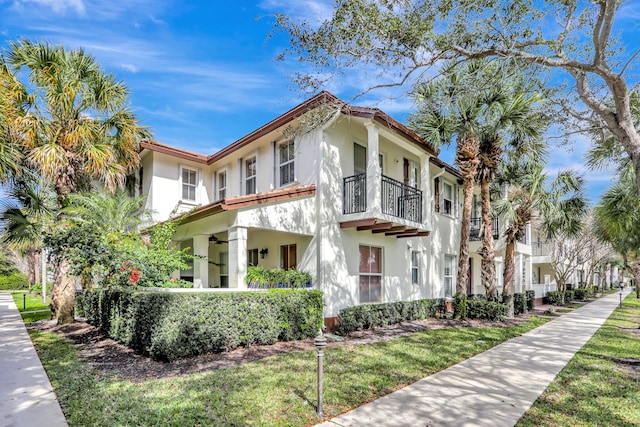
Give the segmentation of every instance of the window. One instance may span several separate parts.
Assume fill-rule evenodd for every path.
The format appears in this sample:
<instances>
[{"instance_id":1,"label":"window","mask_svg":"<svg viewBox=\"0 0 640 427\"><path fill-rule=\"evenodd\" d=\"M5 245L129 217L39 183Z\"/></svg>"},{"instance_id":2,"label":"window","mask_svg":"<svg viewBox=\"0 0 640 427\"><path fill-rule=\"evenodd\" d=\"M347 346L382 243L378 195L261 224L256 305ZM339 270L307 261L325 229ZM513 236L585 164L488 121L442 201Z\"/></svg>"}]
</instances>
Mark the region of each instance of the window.
<instances>
[{"instance_id":1,"label":"window","mask_svg":"<svg viewBox=\"0 0 640 427\"><path fill-rule=\"evenodd\" d=\"M418 251L411 251L411 283L416 285L419 284L419 262Z\"/></svg>"},{"instance_id":2,"label":"window","mask_svg":"<svg viewBox=\"0 0 640 427\"><path fill-rule=\"evenodd\" d=\"M366 173L367 164L367 160L366 155L367 151L365 147L354 142L354 176L362 173Z\"/></svg>"},{"instance_id":3,"label":"window","mask_svg":"<svg viewBox=\"0 0 640 427\"><path fill-rule=\"evenodd\" d=\"M258 250L257 248L255 249L249 249L247 252L247 265L250 266L258 266Z\"/></svg>"},{"instance_id":4,"label":"window","mask_svg":"<svg viewBox=\"0 0 640 427\"><path fill-rule=\"evenodd\" d=\"M253 157L245 161L245 176L246 194L256 194L256 157Z\"/></svg>"},{"instance_id":5,"label":"window","mask_svg":"<svg viewBox=\"0 0 640 427\"><path fill-rule=\"evenodd\" d=\"M218 175L218 200L221 200L226 198L227 179L227 175L225 170L224 172L219 172Z\"/></svg>"},{"instance_id":6,"label":"window","mask_svg":"<svg viewBox=\"0 0 640 427\"><path fill-rule=\"evenodd\" d=\"M382 249L378 247L374 247L361 245L359 248L359 295L360 303L371 303L382 302Z\"/></svg>"},{"instance_id":7,"label":"window","mask_svg":"<svg viewBox=\"0 0 640 427\"><path fill-rule=\"evenodd\" d=\"M454 214L453 208L454 210L454 187L451 183L443 182L443 213L450 215Z\"/></svg>"},{"instance_id":8,"label":"window","mask_svg":"<svg viewBox=\"0 0 640 427\"><path fill-rule=\"evenodd\" d=\"M197 175L197 171L184 168L183 167L181 171L182 185L182 200L195 202L196 200Z\"/></svg>"},{"instance_id":9,"label":"window","mask_svg":"<svg viewBox=\"0 0 640 427\"><path fill-rule=\"evenodd\" d=\"M296 269L297 265L297 251L296 244L291 244L289 245L285 245L281 246L281 268L285 270Z\"/></svg>"},{"instance_id":10,"label":"window","mask_svg":"<svg viewBox=\"0 0 640 427\"><path fill-rule=\"evenodd\" d=\"M445 264L444 269L444 293L445 298L449 298L453 296L454 280L454 269L455 257L450 255L446 255L444 260Z\"/></svg>"},{"instance_id":11,"label":"window","mask_svg":"<svg viewBox=\"0 0 640 427\"><path fill-rule=\"evenodd\" d=\"M221 252L219 255L220 280L220 288L229 288L228 275L228 252Z\"/></svg>"},{"instance_id":12,"label":"window","mask_svg":"<svg viewBox=\"0 0 640 427\"><path fill-rule=\"evenodd\" d=\"M286 185L295 181L295 164L294 160L295 158L294 141L290 141L288 142L282 143L279 147L280 186Z\"/></svg>"}]
</instances>

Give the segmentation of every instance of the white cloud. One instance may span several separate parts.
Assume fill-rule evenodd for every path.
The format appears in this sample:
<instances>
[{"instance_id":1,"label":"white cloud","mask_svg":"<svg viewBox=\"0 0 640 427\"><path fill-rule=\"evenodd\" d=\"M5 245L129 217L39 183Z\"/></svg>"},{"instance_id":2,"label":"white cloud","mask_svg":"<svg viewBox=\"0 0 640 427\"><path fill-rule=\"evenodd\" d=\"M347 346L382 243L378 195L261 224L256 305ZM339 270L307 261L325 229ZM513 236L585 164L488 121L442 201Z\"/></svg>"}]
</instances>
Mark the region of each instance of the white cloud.
<instances>
[{"instance_id":1,"label":"white cloud","mask_svg":"<svg viewBox=\"0 0 640 427\"><path fill-rule=\"evenodd\" d=\"M25 8L29 8L28 3L34 3L40 6L44 6L52 9L56 14L63 15L70 9L76 12L79 16L84 16L86 12L86 7L82 0L16 0L13 4L14 8L21 10Z\"/></svg>"},{"instance_id":2,"label":"white cloud","mask_svg":"<svg viewBox=\"0 0 640 427\"><path fill-rule=\"evenodd\" d=\"M318 24L325 20L329 19L333 15L334 2L326 0L307 0L303 1L297 0L264 0L259 3L259 7L264 10L275 13L281 13L297 20L302 19L312 24Z\"/></svg>"},{"instance_id":3,"label":"white cloud","mask_svg":"<svg viewBox=\"0 0 640 427\"><path fill-rule=\"evenodd\" d=\"M130 72L135 73L138 71L138 68L135 66L131 64L121 64L120 67L125 70Z\"/></svg>"}]
</instances>

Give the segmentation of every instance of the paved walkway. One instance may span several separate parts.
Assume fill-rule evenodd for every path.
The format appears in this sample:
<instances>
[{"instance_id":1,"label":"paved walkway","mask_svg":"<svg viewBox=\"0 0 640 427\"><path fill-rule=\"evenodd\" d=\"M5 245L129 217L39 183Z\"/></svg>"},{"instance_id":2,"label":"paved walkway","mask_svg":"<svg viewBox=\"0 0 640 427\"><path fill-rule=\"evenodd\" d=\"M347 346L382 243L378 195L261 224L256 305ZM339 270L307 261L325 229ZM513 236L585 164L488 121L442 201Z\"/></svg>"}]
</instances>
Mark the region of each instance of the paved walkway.
<instances>
[{"instance_id":1,"label":"paved walkway","mask_svg":"<svg viewBox=\"0 0 640 427\"><path fill-rule=\"evenodd\" d=\"M619 291L586 305L527 333L379 399L322 423L320 427L374 426L471 427L481 426L500 427L512 427L553 380L574 355L596 332L619 304ZM632 291L628 288L623 291L623 298Z\"/></svg>"},{"instance_id":2,"label":"paved walkway","mask_svg":"<svg viewBox=\"0 0 640 427\"><path fill-rule=\"evenodd\" d=\"M65 419L48 378L33 346L15 303L9 293L0 293L0 426L7 427L29 427L40 426L55 427L68 426Z\"/></svg>"}]
</instances>

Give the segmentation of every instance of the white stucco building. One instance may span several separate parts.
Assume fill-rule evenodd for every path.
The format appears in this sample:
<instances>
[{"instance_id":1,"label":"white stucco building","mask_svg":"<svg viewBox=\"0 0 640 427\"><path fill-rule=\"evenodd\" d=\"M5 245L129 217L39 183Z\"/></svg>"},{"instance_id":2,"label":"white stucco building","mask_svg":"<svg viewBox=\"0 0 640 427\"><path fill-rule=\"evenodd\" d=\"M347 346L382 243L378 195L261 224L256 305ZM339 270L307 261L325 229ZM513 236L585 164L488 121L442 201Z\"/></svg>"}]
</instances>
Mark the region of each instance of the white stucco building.
<instances>
[{"instance_id":1,"label":"white stucco building","mask_svg":"<svg viewBox=\"0 0 640 427\"><path fill-rule=\"evenodd\" d=\"M349 106L326 92L322 92L214 154L198 154L153 142L142 142L139 192L147 196L147 206L154 214L154 221L166 220L173 211L188 212L173 238L183 247L190 247L197 256L191 270L181 272L182 277L193 281L196 288L243 288L248 265L297 269L311 273L315 287L325 292L325 318L336 317L342 308L363 303L448 297L454 293L460 232L460 188L458 171L437 158L438 150L418 135L379 110ZM471 293L481 293L479 257L473 254ZM531 275L531 251L529 246L521 259L523 274ZM521 289L530 279L521 277L519 281ZM327 114L328 120L318 120L319 114Z\"/></svg>"}]
</instances>

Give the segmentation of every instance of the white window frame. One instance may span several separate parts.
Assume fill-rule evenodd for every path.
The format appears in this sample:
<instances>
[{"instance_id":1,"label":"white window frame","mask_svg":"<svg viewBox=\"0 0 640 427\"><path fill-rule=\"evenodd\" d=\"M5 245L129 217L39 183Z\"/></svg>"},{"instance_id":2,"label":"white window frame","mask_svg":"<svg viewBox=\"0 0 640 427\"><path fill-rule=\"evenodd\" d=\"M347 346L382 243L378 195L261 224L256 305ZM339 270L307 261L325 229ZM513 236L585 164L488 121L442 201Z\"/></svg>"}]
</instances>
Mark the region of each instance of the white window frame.
<instances>
[{"instance_id":1,"label":"white window frame","mask_svg":"<svg viewBox=\"0 0 640 427\"><path fill-rule=\"evenodd\" d=\"M456 217L457 207L457 196L456 198L457 190L457 186L453 183L446 180L442 180L442 187L441 196L442 200L441 207L441 213L448 216L452 217ZM446 190L447 186L451 188L451 199L446 199ZM448 200L450 203L450 210L451 211L447 212L446 207L446 203Z\"/></svg>"},{"instance_id":2,"label":"white window frame","mask_svg":"<svg viewBox=\"0 0 640 427\"><path fill-rule=\"evenodd\" d=\"M411 283L414 285L418 285L420 281L420 256L419 258L420 251L412 250L411 253Z\"/></svg>"},{"instance_id":3,"label":"white window frame","mask_svg":"<svg viewBox=\"0 0 640 427\"><path fill-rule=\"evenodd\" d=\"M297 269L297 256L298 258L297 243L292 243L290 244L280 245L280 268L286 270ZM295 259L291 260L291 248L294 248L295 254ZM285 261L284 257L285 252L287 258Z\"/></svg>"},{"instance_id":4,"label":"white window frame","mask_svg":"<svg viewBox=\"0 0 640 427\"><path fill-rule=\"evenodd\" d=\"M445 254L443 262L443 294L444 298L452 298L455 292L456 280L456 273L455 269L456 265L456 257L453 255L449 255ZM447 271L448 263L450 263L449 267L449 271ZM449 289L449 292L446 290Z\"/></svg>"},{"instance_id":5,"label":"white window frame","mask_svg":"<svg viewBox=\"0 0 640 427\"><path fill-rule=\"evenodd\" d=\"M244 182L244 186L245 194L248 195L253 194L257 194L257 155L253 155L253 156L246 158L243 163L244 172L245 172ZM250 176L248 173L248 166L250 162L254 162L254 174ZM254 182L253 183L253 192L248 192L248 186L250 181Z\"/></svg>"},{"instance_id":6,"label":"white window frame","mask_svg":"<svg viewBox=\"0 0 640 427\"><path fill-rule=\"evenodd\" d=\"M247 266L258 266L259 260L259 252L258 248L254 248L252 249L248 249L247 252Z\"/></svg>"},{"instance_id":7,"label":"white window frame","mask_svg":"<svg viewBox=\"0 0 640 427\"><path fill-rule=\"evenodd\" d=\"M295 152L295 140L291 139L280 143L277 146L278 172L278 182L280 187L286 186L296 182L296 172L295 161L296 157ZM292 157L283 162L281 157L282 147L292 145L293 147L293 152ZM294 169L291 177L291 181L283 182L282 168L288 168L289 166Z\"/></svg>"},{"instance_id":8,"label":"white window frame","mask_svg":"<svg viewBox=\"0 0 640 427\"><path fill-rule=\"evenodd\" d=\"M187 203L197 204L198 202L199 177L200 173L198 169L196 169L180 165L179 170L179 180L180 196L180 200ZM183 175L185 171L193 172L195 175L195 183L193 184L184 182ZM193 188L194 194L194 199L185 198L184 193L185 186Z\"/></svg>"},{"instance_id":9,"label":"white window frame","mask_svg":"<svg viewBox=\"0 0 640 427\"><path fill-rule=\"evenodd\" d=\"M358 267L358 299L360 304L370 304L380 303L384 302L384 248L377 246L364 244L360 244L358 248L359 257L361 248L369 248L369 250L374 248L380 250L380 273L364 272L360 272L360 261ZM370 300L364 301L360 292L360 279L362 276L371 277L380 277L380 298L378 301L374 301Z\"/></svg>"},{"instance_id":10,"label":"white window frame","mask_svg":"<svg viewBox=\"0 0 640 427\"><path fill-rule=\"evenodd\" d=\"M216 177L216 200L220 200L225 199L227 195L228 182L228 174L229 176L227 169L224 169L217 172ZM220 181L220 176L224 176L225 181L224 186L225 187L221 186ZM224 195L220 194L224 193Z\"/></svg>"}]
</instances>

